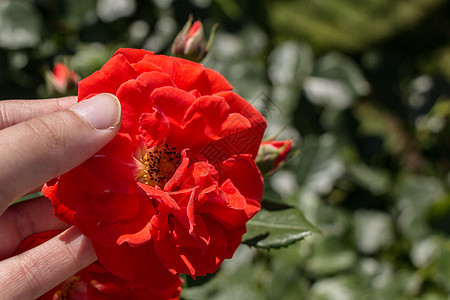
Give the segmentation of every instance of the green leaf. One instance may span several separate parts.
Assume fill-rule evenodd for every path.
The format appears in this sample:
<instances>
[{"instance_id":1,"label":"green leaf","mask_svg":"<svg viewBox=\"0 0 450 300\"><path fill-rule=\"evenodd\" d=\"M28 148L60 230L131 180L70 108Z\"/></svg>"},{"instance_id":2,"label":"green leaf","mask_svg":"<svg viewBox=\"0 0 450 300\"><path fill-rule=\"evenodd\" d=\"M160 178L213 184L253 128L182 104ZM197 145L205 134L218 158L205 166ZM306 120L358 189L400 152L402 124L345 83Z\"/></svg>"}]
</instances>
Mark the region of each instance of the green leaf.
<instances>
[{"instance_id":1,"label":"green leaf","mask_svg":"<svg viewBox=\"0 0 450 300\"><path fill-rule=\"evenodd\" d=\"M305 80L304 85L304 89L308 100L314 104L319 106L323 106L335 110L342 110L351 106L358 96L366 96L370 90L370 84L365 80L363 75L358 66L349 58L343 55L336 53L331 53L326 55L317 61L312 75Z\"/></svg>"},{"instance_id":2,"label":"green leaf","mask_svg":"<svg viewBox=\"0 0 450 300\"><path fill-rule=\"evenodd\" d=\"M243 242L249 245L267 249L272 248L278 248L287 246L306 237L314 232L319 232L317 228L316 228L306 220L301 211L295 208L290 208L284 210L274 211L270 211L263 209L247 223L247 232L243 238Z\"/></svg>"},{"instance_id":3,"label":"green leaf","mask_svg":"<svg viewBox=\"0 0 450 300\"><path fill-rule=\"evenodd\" d=\"M20 198L11 204L14 204L25 201L31 200L36 198L44 196L42 192L37 192L35 193L29 194L24 196Z\"/></svg>"},{"instance_id":4,"label":"green leaf","mask_svg":"<svg viewBox=\"0 0 450 300\"><path fill-rule=\"evenodd\" d=\"M311 135L309 135L303 138L300 153L297 158L291 161L290 165L285 166L296 172L299 185L310 190L322 195L327 194L332 191L335 181L342 177L345 172L345 168L343 160L339 155L336 146L336 137L332 134L324 134L318 138L318 137Z\"/></svg>"},{"instance_id":5,"label":"green leaf","mask_svg":"<svg viewBox=\"0 0 450 300\"><path fill-rule=\"evenodd\" d=\"M450 219L450 194L447 195L431 206L427 215L428 220L433 229L450 234L450 222L447 221Z\"/></svg>"},{"instance_id":6,"label":"green leaf","mask_svg":"<svg viewBox=\"0 0 450 300\"><path fill-rule=\"evenodd\" d=\"M268 76L274 86L291 86L296 89L302 84L303 80L309 76L313 69L314 60L312 51L307 44L290 41L288 41L275 48L271 53L269 59Z\"/></svg>"},{"instance_id":7,"label":"green leaf","mask_svg":"<svg viewBox=\"0 0 450 300\"><path fill-rule=\"evenodd\" d=\"M388 172L384 169L374 167L370 167L363 163L353 163L348 166L348 174L352 181L356 183L360 186L368 190L375 195L381 195L387 192L390 186L391 180Z\"/></svg>"}]
</instances>

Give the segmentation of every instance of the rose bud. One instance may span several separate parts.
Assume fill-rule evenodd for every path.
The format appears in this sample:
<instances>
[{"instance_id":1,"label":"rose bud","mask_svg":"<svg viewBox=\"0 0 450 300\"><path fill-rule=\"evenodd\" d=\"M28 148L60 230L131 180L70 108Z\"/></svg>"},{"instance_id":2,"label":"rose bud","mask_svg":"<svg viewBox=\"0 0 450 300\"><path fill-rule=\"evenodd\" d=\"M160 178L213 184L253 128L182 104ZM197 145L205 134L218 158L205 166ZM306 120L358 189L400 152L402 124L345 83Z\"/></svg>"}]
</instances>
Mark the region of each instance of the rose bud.
<instances>
[{"instance_id":1,"label":"rose bud","mask_svg":"<svg viewBox=\"0 0 450 300\"><path fill-rule=\"evenodd\" d=\"M53 71L49 71L49 70L45 72L45 76L47 87L48 92L52 94L62 95L73 94L76 92L77 83L80 79L77 73L71 70L63 63L57 62L54 67Z\"/></svg>"},{"instance_id":2,"label":"rose bud","mask_svg":"<svg viewBox=\"0 0 450 300\"><path fill-rule=\"evenodd\" d=\"M204 34L203 26L201 22L197 20L192 25L193 18L191 14L188 20L181 31L178 34L173 42L171 50L173 55L190 60L197 62L200 62L206 55L208 53L212 43L217 24L213 26L210 35L208 42L206 42Z\"/></svg>"},{"instance_id":3,"label":"rose bud","mask_svg":"<svg viewBox=\"0 0 450 300\"><path fill-rule=\"evenodd\" d=\"M272 141L262 142L258 151L258 153L255 161L261 172L263 176L267 176L271 175L276 172L279 167L284 164L291 149L292 145L292 140L285 140L281 141Z\"/></svg>"}]
</instances>

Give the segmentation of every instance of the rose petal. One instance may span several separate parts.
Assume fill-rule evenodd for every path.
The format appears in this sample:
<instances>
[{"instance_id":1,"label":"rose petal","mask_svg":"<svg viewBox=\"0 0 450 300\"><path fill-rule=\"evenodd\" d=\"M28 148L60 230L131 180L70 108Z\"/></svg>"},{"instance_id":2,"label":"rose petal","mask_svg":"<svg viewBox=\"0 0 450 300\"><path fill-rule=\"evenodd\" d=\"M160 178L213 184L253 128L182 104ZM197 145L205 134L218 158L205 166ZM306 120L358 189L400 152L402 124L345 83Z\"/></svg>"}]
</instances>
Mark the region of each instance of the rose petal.
<instances>
[{"instance_id":1,"label":"rose petal","mask_svg":"<svg viewBox=\"0 0 450 300\"><path fill-rule=\"evenodd\" d=\"M197 276L203 276L209 273L214 273L224 260L227 254L227 237L222 227L214 222L209 222L205 224L208 230L210 238L210 242L206 252L199 255L199 249L184 247L174 247L174 241L167 240L155 241L155 250L158 256L163 263L169 270L182 272L194 277Z\"/></svg>"},{"instance_id":2,"label":"rose petal","mask_svg":"<svg viewBox=\"0 0 450 300\"><path fill-rule=\"evenodd\" d=\"M214 70L210 69L205 69L205 73L208 79L211 89L211 94L215 94L222 91L231 91L233 88L225 78L219 73Z\"/></svg>"},{"instance_id":3,"label":"rose petal","mask_svg":"<svg viewBox=\"0 0 450 300\"><path fill-rule=\"evenodd\" d=\"M148 194L147 195L163 203L169 207L176 210L180 209L176 201L167 193L162 190L142 183L138 183L139 187L144 191Z\"/></svg>"},{"instance_id":4,"label":"rose petal","mask_svg":"<svg viewBox=\"0 0 450 300\"><path fill-rule=\"evenodd\" d=\"M161 144L165 141L170 125L169 120L166 119L165 116L155 109L153 112L147 113L142 114L139 123L140 125L139 130L142 137L145 142L149 147L153 147L155 145Z\"/></svg>"},{"instance_id":5,"label":"rose petal","mask_svg":"<svg viewBox=\"0 0 450 300\"><path fill-rule=\"evenodd\" d=\"M142 60L132 64L130 65L139 73L153 72L153 71L162 73L162 69L158 66L150 62L143 60Z\"/></svg>"},{"instance_id":6,"label":"rose petal","mask_svg":"<svg viewBox=\"0 0 450 300\"><path fill-rule=\"evenodd\" d=\"M134 162L126 161L121 160L105 156L97 156L92 157L83 163L82 167L85 169L87 173L95 177L97 180L106 190L118 193L134 193L136 189L136 184L134 170L136 167Z\"/></svg>"},{"instance_id":7,"label":"rose petal","mask_svg":"<svg viewBox=\"0 0 450 300\"><path fill-rule=\"evenodd\" d=\"M122 55L127 59L129 63L135 63L141 61L145 56L154 54L154 52L145 50L143 49L136 49L126 48L128 49L121 48L123 49L118 49L113 56L114 57L118 55Z\"/></svg>"},{"instance_id":8,"label":"rose petal","mask_svg":"<svg viewBox=\"0 0 450 300\"><path fill-rule=\"evenodd\" d=\"M244 197L260 202L262 198L263 179L251 156L243 154L241 155L232 157L223 163L220 172L221 177L220 178L221 183L225 182L228 178L232 181L234 185Z\"/></svg>"},{"instance_id":9,"label":"rose petal","mask_svg":"<svg viewBox=\"0 0 450 300\"><path fill-rule=\"evenodd\" d=\"M213 190L208 193L203 193L201 196L206 198L201 207L197 208L196 213L208 215L229 230L235 230L239 227L244 225L250 218L260 210L260 203L262 196L262 177L250 157L247 155L232 158L224 162L221 170L221 184L220 189Z\"/></svg>"},{"instance_id":10,"label":"rose petal","mask_svg":"<svg viewBox=\"0 0 450 300\"><path fill-rule=\"evenodd\" d=\"M191 106L194 101L196 100L194 96L182 90L172 87L163 87L155 90L151 95L151 99L152 103L165 118L169 120L169 122L177 126L182 122L187 109Z\"/></svg>"},{"instance_id":11,"label":"rose petal","mask_svg":"<svg viewBox=\"0 0 450 300\"><path fill-rule=\"evenodd\" d=\"M121 54L113 56L110 60L109 59L99 71L97 71L87 78L80 81L78 85L78 101L81 101L99 93L107 93L116 94L117 91L122 84L130 79L137 78L138 74L129 64L127 58Z\"/></svg>"},{"instance_id":12,"label":"rose petal","mask_svg":"<svg viewBox=\"0 0 450 300\"><path fill-rule=\"evenodd\" d=\"M137 247L131 247L125 243L119 246L112 247L108 247L93 241L93 246L99 260L109 271L122 278L132 281L132 286L140 287L145 286L149 289L156 291L166 291L171 288L178 280L178 275L171 273L167 269L160 261L154 250L153 242Z\"/></svg>"},{"instance_id":13,"label":"rose petal","mask_svg":"<svg viewBox=\"0 0 450 300\"><path fill-rule=\"evenodd\" d=\"M234 154L248 153L255 157L256 157L262 137L267 126L265 119L255 108L240 96L230 91L225 92L220 92L215 95L223 97L226 100L230 107L231 112L236 112L245 117L251 125L250 128L233 136L228 137L223 141L220 142L226 144L233 149ZM217 147L222 147L222 145L218 145Z\"/></svg>"},{"instance_id":14,"label":"rose petal","mask_svg":"<svg viewBox=\"0 0 450 300\"><path fill-rule=\"evenodd\" d=\"M110 223L121 221L126 221L130 220L135 217L138 212L139 208L139 199L137 193L131 194L122 194L109 192L105 192L92 198L90 202L92 208L95 213L104 221Z\"/></svg>"},{"instance_id":15,"label":"rose petal","mask_svg":"<svg viewBox=\"0 0 450 300\"><path fill-rule=\"evenodd\" d=\"M94 155L96 156L109 157L129 162L133 160L132 156L134 152L135 146L129 134L118 133L109 143L98 152Z\"/></svg>"},{"instance_id":16,"label":"rose petal","mask_svg":"<svg viewBox=\"0 0 450 300\"><path fill-rule=\"evenodd\" d=\"M145 94L142 92L137 83L136 80L129 80L121 85L117 92L117 96L121 103L122 113L122 124L120 130L120 132L133 134L137 134L139 126L138 121L142 113L146 110L146 106L148 106L151 104L146 102Z\"/></svg>"},{"instance_id":17,"label":"rose petal","mask_svg":"<svg viewBox=\"0 0 450 300\"><path fill-rule=\"evenodd\" d=\"M193 122L195 120L203 119L205 125L210 128L203 129L206 131L210 130L213 131L221 128L222 124L228 116L230 108L226 101L222 97L208 96L203 96L196 99L185 113L182 124L181 123L182 128Z\"/></svg>"},{"instance_id":18,"label":"rose petal","mask_svg":"<svg viewBox=\"0 0 450 300\"><path fill-rule=\"evenodd\" d=\"M143 61L157 65L161 68L163 72L167 74L171 77L177 88L186 91L197 90L202 95L211 95L211 87L208 76L206 75L205 68L200 64L179 58L170 57L161 55L156 55L150 56L144 56ZM217 77L214 78L219 81Z\"/></svg>"},{"instance_id":19,"label":"rose petal","mask_svg":"<svg viewBox=\"0 0 450 300\"><path fill-rule=\"evenodd\" d=\"M188 149L184 149L181 153L182 160L180 164L171 178L164 186L163 190L167 192L171 191L175 189L181 185L183 179L184 179L189 163L189 159L186 154L187 150Z\"/></svg>"},{"instance_id":20,"label":"rose petal","mask_svg":"<svg viewBox=\"0 0 450 300\"><path fill-rule=\"evenodd\" d=\"M75 212L69 209L63 204L59 201L59 197L57 197L58 189L58 182L55 180L45 184L42 189L42 191L43 195L51 200L54 210L55 214L59 219L68 224L73 224L73 217L75 213Z\"/></svg>"},{"instance_id":21,"label":"rose petal","mask_svg":"<svg viewBox=\"0 0 450 300\"><path fill-rule=\"evenodd\" d=\"M138 193L139 209L132 219L113 222L109 222L102 220L92 208L86 207L80 207L74 218L75 225L79 228L81 232L90 238L94 241L110 246L119 245L126 242L131 245L135 246L144 244L150 241L151 237L149 229L149 225L151 218L155 215L156 211L145 193Z\"/></svg>"},{"instance_id":22,"label":"rose petal","mask_svg":"<svg viewBox=\"0 0 450 300\"><path fill-rule=\"evenodd\" d=\"M191 165L183 181L181 188L185 188L198 187L199 190L203 190L206 187L217 183L217 178L218 174L214 166L206 162L196 162Z\"/></svg>"},{"instance_id":23,"label":"rose petal","mask_svg":"<svg viewBox=\"0 0 450 300\"><path fill-rule=\"evenodd\" d=\"M237 249L240 245L242 240L242 236L246 233L246 229L245 225L244 225L232 231L227 231L227 252L225 258L228 259L232 258L233 255Z\"/></svg>"}]
</instances>

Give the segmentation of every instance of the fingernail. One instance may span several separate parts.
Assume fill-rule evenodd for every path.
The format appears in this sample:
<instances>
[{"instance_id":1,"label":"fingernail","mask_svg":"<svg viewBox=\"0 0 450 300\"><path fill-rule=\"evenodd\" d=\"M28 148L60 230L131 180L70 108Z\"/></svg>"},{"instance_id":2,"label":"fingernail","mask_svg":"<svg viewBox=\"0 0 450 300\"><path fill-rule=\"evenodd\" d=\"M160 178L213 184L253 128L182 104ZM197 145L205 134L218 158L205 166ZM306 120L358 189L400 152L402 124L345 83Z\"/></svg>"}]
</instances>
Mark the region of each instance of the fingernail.
<instances>
[{"instance_id":1,"label":"fingernail","mask_svg":"<svg viewBox=\"0 0 450 300\"><path fill-rule=\"evenodd\" d=\"M121 116L121 108L120 103L116 96L111 94L103 93L104 94L99 94L89 99L80 102L74 107L70 109L78 114L88 122L95 129L106 129L117 126L120 122Z\"/></svg>"}]
</instances>

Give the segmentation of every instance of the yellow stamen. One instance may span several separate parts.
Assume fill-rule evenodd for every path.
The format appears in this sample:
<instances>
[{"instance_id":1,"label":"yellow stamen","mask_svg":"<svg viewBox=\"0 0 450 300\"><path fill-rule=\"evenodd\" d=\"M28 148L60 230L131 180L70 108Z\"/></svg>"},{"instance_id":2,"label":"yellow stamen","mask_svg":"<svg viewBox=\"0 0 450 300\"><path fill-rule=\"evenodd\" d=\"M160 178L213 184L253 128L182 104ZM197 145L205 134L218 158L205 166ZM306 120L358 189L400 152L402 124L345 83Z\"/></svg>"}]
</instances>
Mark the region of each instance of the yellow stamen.
<instances>
[{"instance_id":1,"label":"yellow stamen","mask_svg":"<svg viewBox=\"0 0 450 300\"><path fill-rule=\"evenodd\" d=\"M181 162L181 155L177 152L175 147L170 148L167 144L155 146L151 149L142 153L138 159L140 166L136 175L137 180L148 185L153 186L157 185L162 188L169 179L171 178Z\"/></svg>"}]
</instances>

